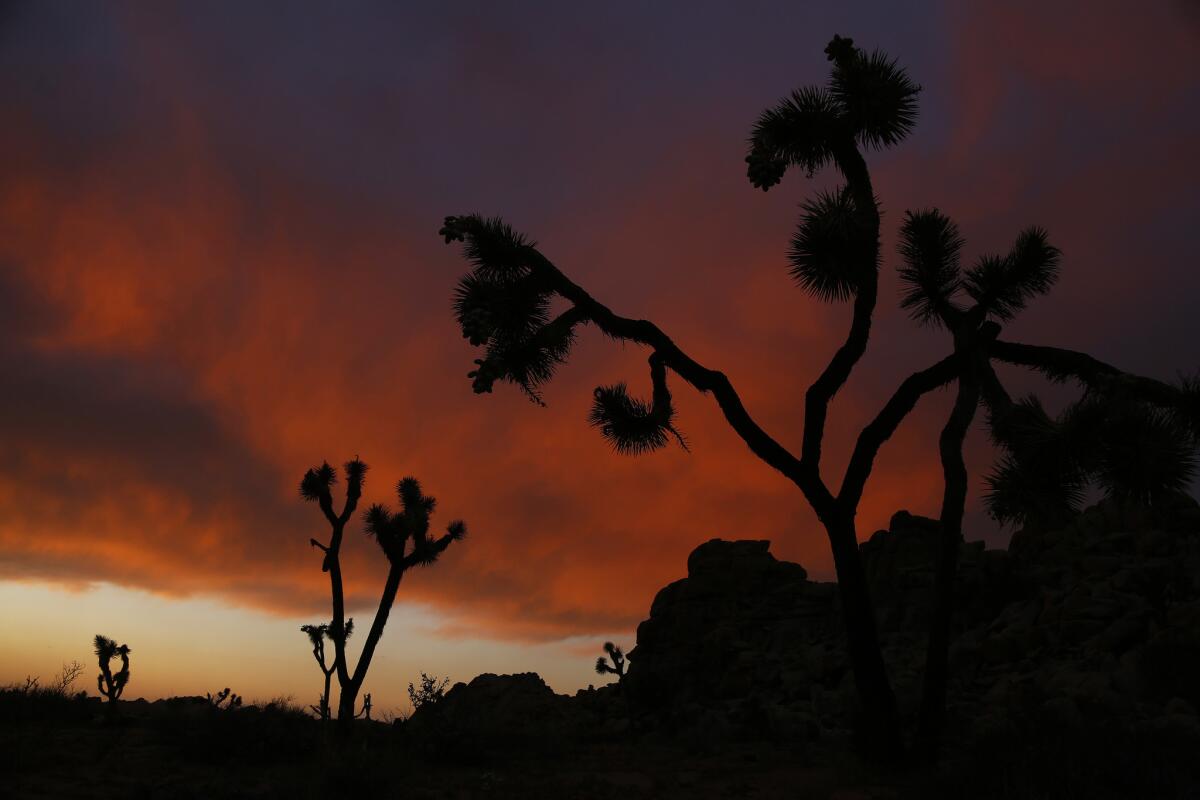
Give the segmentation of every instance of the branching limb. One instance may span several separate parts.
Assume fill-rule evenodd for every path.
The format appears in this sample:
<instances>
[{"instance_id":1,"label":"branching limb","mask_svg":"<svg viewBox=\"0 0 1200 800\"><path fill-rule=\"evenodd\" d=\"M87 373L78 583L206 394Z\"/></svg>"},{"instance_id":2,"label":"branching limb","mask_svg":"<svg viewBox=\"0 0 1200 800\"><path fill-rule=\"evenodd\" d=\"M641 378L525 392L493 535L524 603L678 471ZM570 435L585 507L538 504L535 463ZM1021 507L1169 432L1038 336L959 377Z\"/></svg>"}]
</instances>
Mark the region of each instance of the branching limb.
<instances>
[{"instance_id":1,"label":"branching limb","mask_svg":"<svg viewBox=\"0 0 1200 800\"><path fill-rule=\"evenodd\" d=\"M1129 392L1139 399L1164 407L1176 407L1185 399L1181 389L1161 381L1128 373L1084 353L1054 347L1031 345L998 340L990 346L990 356L1007 363L1032 368L1054 381L1077 380L1090 389L1104 390L1121 389Z\"/></svg>"},{"instance_id":2,"label":"branching limb","mask_svg":"<svg viewBox=\"0 0 1200 800\"><path fill-rule=\"evenodd\" d=\"M879 450L923 395L952 381L960 374L966 362L966 356L959 354L951 354L924 370L914 373L904 380L879 413L860 433L846 471L838 497L838 502L844 509L855 509L859 503Z\"/></svg>"}]
</instances>

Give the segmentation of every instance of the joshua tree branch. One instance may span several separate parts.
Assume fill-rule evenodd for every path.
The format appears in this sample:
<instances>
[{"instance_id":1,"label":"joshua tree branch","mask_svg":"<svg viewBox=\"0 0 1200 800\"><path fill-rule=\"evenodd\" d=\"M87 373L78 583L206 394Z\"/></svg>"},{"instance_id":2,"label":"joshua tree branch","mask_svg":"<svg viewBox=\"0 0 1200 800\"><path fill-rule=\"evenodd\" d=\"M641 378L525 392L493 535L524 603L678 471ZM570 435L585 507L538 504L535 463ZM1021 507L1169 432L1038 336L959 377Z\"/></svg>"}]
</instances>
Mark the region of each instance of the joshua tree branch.
<instances>
[{"instance_id":1,"label":"joshua tree branch","mask_svg":"<svg viewBox=\"0 0 1200 800\"><path fill-rule=\"evenodd\" d=\"M904 380L876 417L861 431L847 468L838 497L838 502L844 509L855 509L859 503L879 450L923 395L952 381L961 373L965 358L958 354L952 354L921 371L914 373Z\"/></svg>"},{"instance_id":2,"label":"joshua tree branch","mask_svg":"<svg viewBox=\"0 0 1200 800\"><path fill-rule=\"evenodd\" d=\"M821 374L808 389L805 399L805 418L801 460L805 471L818 476L822 443L829 404L867 348L873 314L877 300L878 280L877 270L879 218L868 169L858 149L851 144L840 148L835 154L836 162L846 180L865 229L871 232L873 240L868 253L869 262L858 267L865 279L855 296L851 326L846 339Z\"/></svg>"},{"instance_id":3,"label":"joshua tree branch","mask_svg":"<svg viewBox=\"0 0 1200 800\"><path fill-rule=\"evenodd\" d=\"M374 620L365 640L353 675L349 682L353 689L350 693L351 698L355 697L364 680L377 645L381 637L387 621L406 567L393 564L390 569ZM344 658L339 665L339 670L344 669ZM343 683L343 694L347 691L347 683Z\"/></svg>"},{"instance_id":4,"label":"joshua tree branch","mask_svg":"<svg viewBox=\"0 0 1200 800\"><path fill-rule=\"evenodd\" d=\"M652 348L665 365L702 393L712 393L728 422L748 446L758 457L793 481L817 509L832 509L834 498L814 471L806 472L797 458L768 434L753 420L730 381L723 373L703 366L689 356L652 322L621 317L589 295L583 288L573 282L535 248L529 247L530 265L544 276L556 292L572 303L586 318L606 334L614 338L633 341Z\"/></svg>"},{"instance_id":5,"label":"joshua tree branch","mask_svg":"<svg viewBox=\"0 0 1200 800\"><path fill-rule=\"evenodd\" d=\"M900 423L912 410L921 396L948 383L961 375L971 359L983 363L979 348L992 343L999 330L999 326L989 323L982 326L974 337L975 346L957 347L955 352L922 371L912 374L903 382L876 417L861 432L847 468L837 500L848 512L856 509L872 469L874 459L882 445L893 434Z\"/></svg>"},{"instance_id":6,"label":"joshua tree branch","mask_svg":"<svg viewBox=\"0 0 1200 800\"><path fill-rule=\"evenodd\" d=\"M1054 347L1031 345L997 340L990 347L990 356L1007 363L1032 368L1057 381L1072 379L1078 380L1090 388L1104 389L1118 387L1131 391L1140 398L1160 406L1177 406L1183 398L1180 389L1163 382L1127 373L1084 353Z\"/></svg>"}]
</instances>

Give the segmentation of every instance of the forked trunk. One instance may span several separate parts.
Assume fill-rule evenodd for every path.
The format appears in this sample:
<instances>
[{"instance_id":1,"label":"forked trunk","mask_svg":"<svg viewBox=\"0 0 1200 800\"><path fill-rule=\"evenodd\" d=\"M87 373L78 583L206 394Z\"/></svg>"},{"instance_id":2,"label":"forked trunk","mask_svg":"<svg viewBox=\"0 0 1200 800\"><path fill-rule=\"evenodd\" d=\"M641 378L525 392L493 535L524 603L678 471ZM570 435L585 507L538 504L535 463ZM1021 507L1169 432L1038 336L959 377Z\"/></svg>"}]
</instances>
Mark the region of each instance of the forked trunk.
<instances>
[{"instance_id":1,"label":"forked trunk","mask_svg":"<svg viewBox=\"0 0 1200 800\"><path fill-rule=\"evenodd\" d=\"M354 671L342 685L339 700L338 720L340 728L345 732L350 729L355 718L357 699L375 651L387 621L405 568L392 563L374 620L364 642L363 648Z\"/></svg>"}]
</instances>

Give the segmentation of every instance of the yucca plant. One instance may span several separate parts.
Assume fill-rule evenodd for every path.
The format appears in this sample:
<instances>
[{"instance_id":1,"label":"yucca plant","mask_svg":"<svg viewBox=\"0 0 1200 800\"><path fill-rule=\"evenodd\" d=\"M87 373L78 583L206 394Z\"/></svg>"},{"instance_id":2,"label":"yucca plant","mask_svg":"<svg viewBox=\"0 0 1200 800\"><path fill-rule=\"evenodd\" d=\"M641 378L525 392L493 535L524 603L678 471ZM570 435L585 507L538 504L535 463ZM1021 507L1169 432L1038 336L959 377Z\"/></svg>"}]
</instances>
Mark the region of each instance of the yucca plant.
<instances>
[{"instance_id":1,"label":"yucca plant","mask_svg":"<svg viewBox=\"0 0 1200 800\"><path fill-rule=\"evenodd\" d=\"M929 652L940 651L927 693L930 705L940 705L944 690L944 642L966 490L966 472L960 452L981 395L1004 414L986 365L991 359L1031 367L1058 379L1076 379L1097 390L1121 386L1141 398L1174 409L1182 405L1180 388L1130 376L1081 354L999 340L1000 323L1010 321L1030 299L1048 290L1057 275L1059 255L1040 228L1022 232L1008 255L983 258L965 272L958 267L963 240L951 221L935 211L907 214L901 237L903 306L920 322L948 327L953 336L953 351L905 379L858 436L839 486L828 484L820 466L828 407L866 350L878 296L880 213L863 151L891 147L903 140L915 125L919 88L889 56L859 50L851 39L835 36L825 50L832 69L826 85L801 88L761 114L751 133L746 159L749 182L765 191L778 184L791 166L809 174L830 166L841 175L842 185L804 204L788 255L792 274L800 287L819 300L852 303L852 319L843 341L805 393L803 430L798 455L764 430L753 418L726 374L695 361L654 322L620 316L566 276L534 243L499 219L471 215L446 217L440 232L446 243L462 242L472 271L460 281L453 308L464 337L484 351L469 376L476 393L491 392L497 382L510 382L540 403L542 387L568 357L578 329L591 323L609 337L649 348L650 399L632 398L624 382L596 388L589 420L618 452L638 454L682 443L667 381L670 373L715 399L726 420L754 454L798 486L827 532L838 582L849 657L863 713L858 725L859 743L874 757L894 760L902 750L899 717L879 642L874 611L857 542L855 516L878 452L923 395L958 380L958 397L939 443L946 483L942 514L945 547L939 556L937 604ZM555 302L566 306L556 317L549 313Z\"/></svg>"},{"instance_id":2,"label":"yucca plant","mask_svg":"<svg viewBox=\"0 0 1200 800\"><path fill-rule=\"evenodd\" d=\"M132 649L124 644L119 645L110 638L97 634L94 638L94 651L98 659L100 671L97 677L98 693L109 700L109 704L116 704L128 683L130 676L129 655ZM115 675L111 670L111 660L119 657L121 661L121 668Z\"/></svg>"},{"instance_id":3,"label":"yucca plant","mask_svg":"<svg viewBox=\"0 0 1200 800\"><path fill-rule=\"evenodd\" d=\"M327 463L308 470L300 483L300 493L305 500L317 503L332 528L328 545L311 538L310 543L324 553L322 569L330 574L333 616L324 634L334 643L335 656L333 665L340 687L338 718L345 731L356 716L357 699L387 621L403 575L411 568L433 565L450 544L466 537L466 525L460 520L451 521L445 534L435 538L429 535L430 519L436 507L435 498L424 495L417 479L405 477L396 485L400 508L397 513L382 505L372 505L363 516L366 533L374 539L388 562L389 570L373 622L364 639L362 651L353 670L348 665L346 646L353 623L345 619L345 607L340 555L346 526L355 513L368 466L357 458L345 464L347 489L342 511L335 514L331 489L337 478L337 471Z\"/></svg>"}]
</instances>

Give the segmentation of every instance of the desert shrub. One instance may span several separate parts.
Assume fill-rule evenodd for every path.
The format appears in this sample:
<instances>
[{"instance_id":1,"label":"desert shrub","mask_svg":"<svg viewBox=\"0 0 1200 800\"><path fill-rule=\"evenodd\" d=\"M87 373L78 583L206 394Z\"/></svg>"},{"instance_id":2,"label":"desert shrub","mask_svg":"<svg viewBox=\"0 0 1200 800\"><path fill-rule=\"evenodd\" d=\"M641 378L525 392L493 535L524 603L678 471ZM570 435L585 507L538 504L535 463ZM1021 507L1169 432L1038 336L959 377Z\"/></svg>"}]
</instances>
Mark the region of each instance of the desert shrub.
<instances>
[{"instance_id":1,"label":"desert shrub","mask_svg":"<svg viewBox=\"0 0 1200 800\"><path fill-rule=\"evenodd\" d=\"M410 682L407 689L408 695L414 711L423 706L434 704L441 700L449 683L449 678L439 678L422 671L418 687Z\"/></svg>"}]
</instances>

